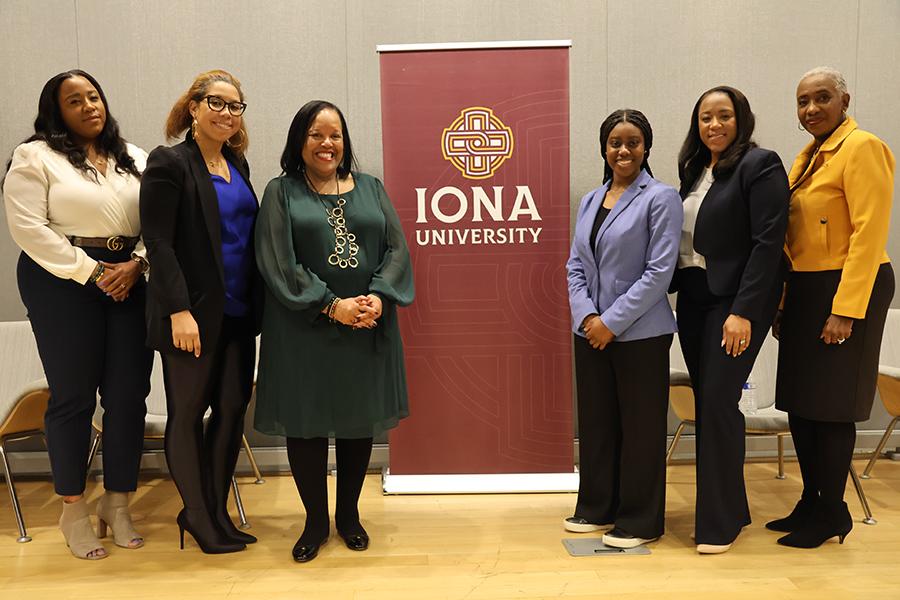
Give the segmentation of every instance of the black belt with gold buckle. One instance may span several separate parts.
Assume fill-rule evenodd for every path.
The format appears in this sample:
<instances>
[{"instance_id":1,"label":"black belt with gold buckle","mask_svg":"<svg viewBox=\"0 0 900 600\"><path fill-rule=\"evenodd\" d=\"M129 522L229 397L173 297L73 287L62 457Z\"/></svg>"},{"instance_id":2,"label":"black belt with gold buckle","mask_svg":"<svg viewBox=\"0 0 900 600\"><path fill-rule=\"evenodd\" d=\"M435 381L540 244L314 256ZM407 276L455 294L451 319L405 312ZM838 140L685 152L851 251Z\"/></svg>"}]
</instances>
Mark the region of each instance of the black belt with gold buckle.
<instances>
[{"instance_id":1,"label":"black belt with gold buckle","mask_svg":"<svg viewBox=\"0 0 900 600\"><path fill-rule=\"evenodd\" d=\"M132 250L137 244L140 238L138 237L117 236L107 237L89 237L69 236L68 239L72 245L81 247L100 248L105 248L112 251Z\"/></svg>"}]
</instances>

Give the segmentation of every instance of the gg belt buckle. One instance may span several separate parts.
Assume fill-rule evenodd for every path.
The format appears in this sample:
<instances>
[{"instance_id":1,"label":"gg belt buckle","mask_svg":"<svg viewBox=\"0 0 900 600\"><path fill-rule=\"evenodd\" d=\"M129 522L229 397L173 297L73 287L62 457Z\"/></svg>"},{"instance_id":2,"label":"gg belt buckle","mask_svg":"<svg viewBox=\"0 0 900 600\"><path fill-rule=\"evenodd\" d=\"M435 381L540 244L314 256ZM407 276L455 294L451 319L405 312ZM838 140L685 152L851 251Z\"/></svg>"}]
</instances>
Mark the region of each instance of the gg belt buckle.
<instances>
[{"instance_id":1,"label":"gg belt buckle","mask_svg":"<svg viewBox=\"0 0 900 600\"><path fill-rule=\"evenodd\" d=\"M109 250L114 251L120 251L124 248L125 244L122 236L114 236L107 239L106 245Z\"/></svg>"}]
</instances>

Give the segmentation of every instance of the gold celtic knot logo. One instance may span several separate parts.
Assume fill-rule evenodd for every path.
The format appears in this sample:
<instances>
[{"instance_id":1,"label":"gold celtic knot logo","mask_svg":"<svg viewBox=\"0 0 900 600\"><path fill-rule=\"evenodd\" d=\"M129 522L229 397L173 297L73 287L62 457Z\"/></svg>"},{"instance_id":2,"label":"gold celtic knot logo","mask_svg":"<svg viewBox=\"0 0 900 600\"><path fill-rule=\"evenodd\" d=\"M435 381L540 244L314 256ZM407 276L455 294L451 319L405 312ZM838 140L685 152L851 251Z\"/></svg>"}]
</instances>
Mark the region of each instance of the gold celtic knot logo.
<instances>
[{"instance_id":1,"label":"gold celtic knot logo","mask_svg":"<svg viewBox=\"0 0 900 600\"><path fill-rule=\"evenodd\" d=\"M458 118L447 128L443 130L442 141L442 153L444 158L452 163L466 179L485 179L493 176L496 171L513 153L514 141L511 129L493 114L492 109L484 107L470 107L462 110Z\"/></svg>"}]
</instances>

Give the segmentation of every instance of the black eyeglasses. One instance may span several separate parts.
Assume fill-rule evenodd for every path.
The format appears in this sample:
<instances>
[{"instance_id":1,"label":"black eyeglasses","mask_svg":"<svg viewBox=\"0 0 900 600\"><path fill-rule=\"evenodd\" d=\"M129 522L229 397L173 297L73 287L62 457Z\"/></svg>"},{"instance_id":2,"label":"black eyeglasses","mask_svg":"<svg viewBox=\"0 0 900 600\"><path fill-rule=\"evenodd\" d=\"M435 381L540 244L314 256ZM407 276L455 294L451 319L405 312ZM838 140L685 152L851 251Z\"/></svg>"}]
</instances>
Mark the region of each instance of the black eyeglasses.
<instances>
[{"instance_id":1,"label":"black eyeglasses","mask_svg":"<svg viewBox=\"0 0 900 600\"><path fill-rule=\"evenodd\" d=\"M236 101L232 102L228 102L220 97L213 95L208 95L204 97L210 109L216 112L222 112L227 107L229 113L233 116L241 116L247 107L246 103Z\"/></svg>"}]
</instances>

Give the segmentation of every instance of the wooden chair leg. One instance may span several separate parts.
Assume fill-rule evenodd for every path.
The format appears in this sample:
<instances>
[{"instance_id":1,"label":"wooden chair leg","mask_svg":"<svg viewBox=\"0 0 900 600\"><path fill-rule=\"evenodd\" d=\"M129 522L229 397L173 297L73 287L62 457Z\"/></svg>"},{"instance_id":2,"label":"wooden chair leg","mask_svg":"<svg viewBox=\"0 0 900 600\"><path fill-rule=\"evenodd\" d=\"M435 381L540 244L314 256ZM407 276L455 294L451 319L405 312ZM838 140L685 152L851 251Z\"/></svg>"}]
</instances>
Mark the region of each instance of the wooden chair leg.
<instances>
[{"instance_id":1,"label":"wooden chair leg","mask_svg":"<svg viewBox=\"0 0 900 600\"><path fill-rule=\"evenodd\" d=\"M875 463L883 450L894 429L895 425L900 418L900 417L894 417L887 427L884 434L880 440L869 461L863 473L860 477L862 479L869 479L871 471L874 467Z\"/></svg>"},{"instance_id":2,"label":"wooden chair leg","mask_svg":"<svg viewBox=\"0 0 900 600\"><path fill-rule=\"evenodd\" d=\"M781 434L777 434L778 462L778 472L775 479L784 480L786 477L784 467L784 438L786 434Z\"/></svg>"},{"instance_id":3,"label":"wooden chair leg","mask_svg":"<svg viewBox=\"0 0 900 600\"><path fill-rule=\"evenodd\" d=\"M262 476L249 443L245 435L242 438L243 447L255 477L255 484L263 484L265 481Z\"/></svg>"},{"instance_id":4,"label":"wooden chair leg","mask_svg":"<svg viewBox=\"0 0 900 600\"><path fill-rule=\"evenodd\" d=\"M666 454L666 464L669 463L674 453L675 448L682 434L685 427L686 427L686 423L682 421L679 425L675 432L673 439Z\"/></svg>"},{"instance_id":5,"label":"wooden chair leg","mask_svg":"<svg viewBox=\"0 0 900 600\"><path fill-rule=\"evenodd\" d=\"M850 474L864 512L865 517L862 522L868 525L873 525L877 523L873 516L859 477L854 466L851 461L850 468Z\"/></svg>"}]
</instances>

